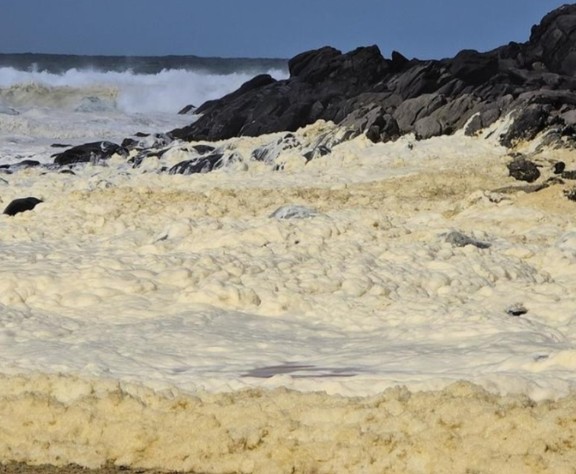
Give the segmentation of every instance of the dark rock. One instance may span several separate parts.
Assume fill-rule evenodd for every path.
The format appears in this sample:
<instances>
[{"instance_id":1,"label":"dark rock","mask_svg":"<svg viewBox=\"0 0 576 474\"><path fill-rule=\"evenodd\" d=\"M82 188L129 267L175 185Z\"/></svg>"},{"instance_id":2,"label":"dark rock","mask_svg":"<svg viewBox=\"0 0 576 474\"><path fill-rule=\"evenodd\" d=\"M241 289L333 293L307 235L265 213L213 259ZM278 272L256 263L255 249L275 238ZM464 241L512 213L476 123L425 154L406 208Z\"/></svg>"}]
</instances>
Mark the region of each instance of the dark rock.
<instances>
[{"instance_id":1,"label":"dark rock","mask_svg":"<svg viewBox=\"0 0 576 474\"><path fill-rule=\"evenodd\" d=\"M469 136L475 135L483 129L493 124L500 116L500 109L496 107L492 107L482 111L472 116L465 129L465 134Z\"/></svg>"},{"instance_id":2,"label":"dark rock","mask_svg":"<svg viewBox=\"0 0 576 474\"><path fill-rule=\"evenodd\" d=\"M28 168L36 167L40 166L40 162L35 160L23 160L19 162L11 164L1 165L0 164L0 169L15 171Z\"/></svg>"},{"instance_id":3,"label":"dark rock","mask_svg":"<svg viewBox=\"0 0 576 474\"><path fill-rule=\"evenodd\" d=\"M470 94L465 94L455 99L448 101L443 105L432 111L429 115L430 119L435 119L439 125L440 131L436 130L434 133L427 136L422 135L425 138L442 134L450 134L464 126L469 119L475 112L477 108L477 98Z\"/></svg>"},{"instance_id":4,"label":"dark rock","mask_svg":"<svg viewBox=\"0 0 576 474\"><path fill-rule=\"evenodd\" d=\"M509 171L509 175L518 180L525 181L530 183L536 181L540 176L540 172L536 164L522 157L517 157L512 162L508 163L507 167Z\"/></svg>"},{"instance_id":5,"label":"dark rock","mask_svg":"<svg viewBox=\"0 0 576 474\"><path fill-rule=\"evenodd\" d=\"M566 170L568 171L564 171L561 173L561 177L564 179L571 180L576 180L576 170Z\"/></svg>"},{"instance_id":6,"label":"dark rock","mask_svg":"<svg viewBox=\"0 0 576 474\"><path fill-rule=\"evenodd\" d=\"M568 137L573 138L576 134L576 129L573 125L570 125L563 127L560 132L561 137Z\"/></svg>"},{"instance_id":7,"label":"dark rock","mask_svg":"<svg viewBox=\"0 0 576 474\"><path fill-rule=\"evenodd\" d=\"M484 128L484 125L480 114L475 114L471 119L466 126L465 131L465 135L470 136L476 135L476 134Z\"/></svg>"},{"instance_id":8,"label":"dark rock","mask_svg":"<svg viewBox=\"0 0 576 474\"><path fill-rule=\"evenodd\" d=\"M437 136L442 135L443 129L442 125L439 120L432 116L428 116L421 119L417 121L414 127L415 137L419 140L426 139Z\"/></svg>"},{"instance_id":9,"label":"dark rock","mask_svg":"<svg viewBox=\"0 0 576 474\"><path fill-rule=\"evenodd\" d=\"M35 209L35 206L43 201L37 198L33 197L28 197L26 198L22 198L16 199L10 202L8 206L4 209L3 214L13 216L19 213Z\"/></svg>"},{"instance_id":10,"label":"dark rock","mask_svg":"<svg viewBox=\"0 0 576 474\"><path fill-rule=\"evenodd\" d=\"M121 142L121 146L127 150L131 150L137 148L139 145L140 141L132 138L126 138Z\"/></svg>"},{"instance_id":11,"label":"dark rock","mask_svg":"<svg viewBox=\"0 0 576 474\"><path fill-rule=\"evenodd\" d=\"M526 194L537 192L547 188L553 184L562 184L549 180L545 181L547 182L537 184L521 185L511 186L507 186L499 188L493 190L494 193L503 194L511 194L519 192L528 193Z\"/></svg>"},{"instance_id":12,"label":"dark rock","mask_svg":"<svg viewBox=\"0 0 576 474\"><path fill-rule=\"evenodd\" d=\"M331 153L331 149L324 145L320 145L314 148L314 149L307 152L303 155L307 162L319 157L325 156Z\"/></svg>"},{"instance_id":13,"label":"dark rock","mask_svg":"<svg viewBox=\"0 0 576 474\"><path fill-rule=\"evenodd\" d=\"M144 150L138 153L134 156L128 159L128 162L131 163L133 168L138 168L141 166L145 159L151 156L154 156L154 151Z\"/></svg>"},{"instance_id":14,"label":"dark rock","mask_svg":"<svg viewBox=\"0 0 576 474\"><path fill-rule=\"evenodd\" d=\"M353 86L361 83L368 84L379 78L390 68L375 45L368 47L362 47L348 53L343 54L338 50L331 47L326 47L316 50L306 52L298 55L289 61L289 71L292 78L311 84L325 83L329 81L344 83L346 87Z\"/></svg>"},{"instance_id":15,"label":"dark rock","mask_svg":"<svg viewBox=\"0 0 576 474\"><path fill-rule=\"evenodd\" d=\"M566 166L564 162L560 161L554 164L553 173L556 174L560 174L564 172Z\"/></svg>"},{"instance_id":16,"label":"dark rock","mask_svg":"<svg viewBox=\"0 0 576 474\"><path fill-rule=\"evenodd\" d=\"M49 145L54 148L67 148L73 146L70 144L65 144L56 143Z\"/></svg>"},{"instance_id":17,"label":"dark rock","mask_svg":"<svg viewBox=\"0 0 576 474\"><path fill-rule=\"evenodd\" d=\"M253 160L269 163L269 164L273 163L280 154L284 151L300 147L301 143L292 133L288 133L273 143L258 148L253 151L251 156Z\"/></svg>"},{"instance_id":18,"label":"dark rock","mask_svg":"<svg viewBox=\"0 0 576 474\"><path fill-rule=\"evenodd\" d=\"M135 135L138 139L130 138L126 138L122 141L121 146L126 151L137 149L156 148L165 147L173 141L173 137L169 134L163 133L145 134L139 133Z\"/></svg>"},{"instance_id":19,"label":"dark rock","mask_svg":"<svg viewBox=\"0 0 576 474\"><path fill-rule=\"evenodd\" d=\"M453 231L448 233L445 239L446 242L451 244L456 247L463 247L469 245L471 245L481 249L486 249L491 247L490 243L479 241L457 231Z\"/></svg>"},{"instance_id":20,"label":"dark rock","mask_svg":"<svg viewBox=\"0 0 576 474\"><path fill-rule=\"evenodd\" d=\"M535 104L520 110L512 124L507 131L500 139L501 144L508 147L512 147L522 141L528 141L533 139L544 129L549 116L544 106L539 104Z\"/></svg>"},{"instance_id":21,"label":"dark rock","mask_svg":"<svg viewBox=\"0 0 576 474\"><path fill-rule=\"evenodd\" d=\"M41 165L40 161L34 160L24 160L15 164L11 166L17 168L19 169L24 168L26 168L37 167Z\"/></svg>"},{"instance_id":22,"label":"dark rock","mask_svg":"<svg viewBox=\"0 0 576 474\"><path fill-rule=\"evenodd\" d=\"M378 143L378 142L382 141L380 128L376 125L371 125L368 129L365 134L368 139L374 143Z\"/></svg>"},{"instance_id":23,"label":"dark rock","mask_svg":"<svg viewBox=\"0 0 576 474\"><path fill-rule=\"evenodd\" d=\"M517 317L525 314L529 311L524 307L524 305L520 303L516 303L506 308L506 312L508 315Z\"/></svg>"},{"instance_id":24,"label":"dark rock","mask_svg":"<svg viewBox=\"0 0 576 474\"><path fill-rule=\"evenodd\" d=\"M563 191L563 192L567 199L574 201L576 201L576 188L571 188L573 189L568 189Z\"/></svg>"},{"instance_id":25,"label":"dark rock","mask_svg":"<svg viewBox=\"0 0 576 474\"><path fill-rule=\"evenodd\" d=\"M436 93L449 97L457 97L461 94L468 93L471 89L471 87L461 80L454 77L439 87Z\"/></svg>"},{"instance_id":26,"label":"dark rock","mask_svg":"<svg viewBox=\"0 0 576 474\"><path fill-rule=\"evenodd\" d=\"M243 84L235 91L225 96L221 100L226 99L227 102L233 102L237 99L248 93L269 85L273 84L277 81L267 74L263 74L254 77ZM195 113L202 114L209 111L212 107L217 106L220 101L207 101L196 109Z\"/></svg>"},{"instance_id":27,"label":"dark rock","mask_svg":"<svg viewBox=\"0 0 576 474\"><path fill-rule=\"evenodd\" d=\"M202 155L204 154L213 152L215 149L214 147L209 145L203 144L193 145L192 149L194 149L198 154Z\"/></svg>"},{"instance_id":28,"label":"dark rock","mask_svg":"<svg viewBox=\"0 0 576 474\"><path fill-rule=\"evenodd\" d=\"M393 72L399 72L406 68L410 64L410 60L400 53L394 50L391 54L391 61L390 66Z\"/></svg>"},{"instance_id":29,"label":"dark rock","mask_svg":"<svg viewBox=\"0 0 576 474\"><path fill-rule=\"evenodd\" d=\"M292 77L285 81L275 81L271 78L248 83L242 86L239 90L216 101L210 101L200 106L197 112L203 115L190 126L170 132L174 137L186 140L212 140L244 135L251 136L280 131L293 131L318 119L334 120L338 116L343 119L347 113L341 112L348 99L368 90L374 82L381 79L381 75L387 70L388 64L382 57L377 47L359 48L349 53L343 54L332 47L305 53L292 59L289 64Z\"/></svg>"},{"instance_id":30,"label":"dark rock","mask_svg":"<svg viewBox=\"0 0 576 474\"><path fill-rule=\"evenodd\" d=\"M305 81L314 82L318 79L326 75L331 70L331 63L341 56L341 52L334 48L328 46L323 48L309 51L299 54L290 60L288 64L290 76L294 78L298 78Z\"/></svg>"},{"instance_id":31,"label":"dark rock","mask_svg":"<svg viewBox=\"0 0 576 474\"><path fill-rule=\"evenodd\" d=\"M207 156L204 156L183 161L175 165L169 169L169 174L182 174L187 175L199 173L207 173L221 168L232 162L237 161L238 157L234 154L214 153Z\"/></svg>"},{"instance_id":32,"label":"dark rock","mask_svg":"<svg viewBox=\"0 0 576 474\"><path fill-rule=\"evenodd\" d=\"M424 94L430 94L435 92L449 81L449 77L443 73L443 69L440 63L436 61L431 61L423 63L416 64L389 82L388 87L392 89L405 100L417 97Z\"/></svg>"},{"instance_id":33,"label":"dark rock","mask_svg":"<svg viewBox=\"0 0 576 474\"><path fill-rule=\"evenodd\" d=\"M576 93L569 90L556 90L541 89L537 90L532 90L524 92L518 96L518 100L520 103L535 104L544 104L552 106L555 109L559 109L563 106L567 105L572 106L576 106Z\"/></svg>"},{"instance_id":34,"label":"dark rock","mask_svg":"<svg viewBox=\"0 0 576 474\"><path fill-rule=\"evenodd\" d=\"M425 94L415 98L405 100L395 111L393 115L397 123L401 133L408 133L413 131L415 123L420 119L428 116L437 109L447 103L444 96L436 94Z\"/></svg>"},{"instance_id":35,"label":"dark rock","mask_svg":"<svg viewBox=\"0 0 576 474\"><path fill-rule=\"evenodd\" d=\"M576 4L563 6L547 14L538 25L532 28L531 35L526 50L526 59L533 68L535 63L543 64L549 71L572 76L576 75Z\"/></svg>"},{"instance_id":36,"label":"dark rock","mask_svg":"<svg viewBox=\"0 0 576 474\"><path fill-rule=\"evenodd\" d=\"M452 74L466 83L474 85L479 85L487 81L499 72L499 66L497 57L479 53L478 51L472 50L461 50L454 58L450 65L449 69Z\"/></svg>"},{"instance_id":37,"label":"dark rock","mask_svg":"<svg viewBox=\"0 0 576 474\"><path fill-rule=\"evenodd\" d=\"M189 104L182 108L182 109L177 113L181 115L190 114L194 114L197 108L196 106Z\"/></svg>"},{"instance_id":38,"label":"dark rock","mask_svg":"<svg viewBox=\"0 0 576 474\"><path fill-rule=\"evenodd\" d=\"M398 124L396 120L380 106L369 105L358 109L348 115L341 123L341 125L354 133L354 135L366 134L367 138L374 142L386 141L395 139L400 136L400 132Z\"/></svg>"},{"instance_id":39,"label":"dark rock","mask_svg":"<svg viewBox=\"0 0 576 474\"><path fill-rule=\"evenodd\" d=\"M60 153L52 155L54 159L54 164L61 166L82 163L87 163L91 162L96 164L102 160L109 159L113 154L127 155L126 149L116 144L105 141L100 141L77 146Z\"/></svg>"}]
</instances>

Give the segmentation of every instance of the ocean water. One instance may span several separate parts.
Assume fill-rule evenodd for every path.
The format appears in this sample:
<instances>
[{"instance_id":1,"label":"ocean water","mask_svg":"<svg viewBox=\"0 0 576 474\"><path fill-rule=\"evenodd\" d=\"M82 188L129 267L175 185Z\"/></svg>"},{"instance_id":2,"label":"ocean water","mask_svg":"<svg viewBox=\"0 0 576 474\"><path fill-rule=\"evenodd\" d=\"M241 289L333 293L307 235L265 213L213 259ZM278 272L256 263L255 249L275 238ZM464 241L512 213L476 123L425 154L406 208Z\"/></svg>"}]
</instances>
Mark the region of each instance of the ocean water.
<instances>
[{"instance_id":1,"label":"ocean water","mask_svg":"<svg viewBox=\"0 0 576 474\"><path fill-rule=\"evenodd\" d=\"M279 80L287 76L287 63L281 60L221 59L208 59L183 57L151 58L128 58L39 55L0 55L0 161L22 156L34 156L38 159L48 160L52 151L48 146L54 143L81 144L93 139L118 141L137 132L146 133L164 132L190 123L193 119L177 114L186 105L200 106L204 101L218 98L234 90L256 74L268 73Z\"/></svg>"},{"instance_id":2,"label":"ocean water","mask_svg":"<svg viewBox=\"0 0 576 474\"><path fill-rule=\"evenodd\" d=\"M0 175L0 206L29 195L44 200L32 211L0 218L0 460L99 466L107 462L129 466L209 472L455 472L488 469L498 472L569 472L575 462L573 414L576 358L576 221L573 202L563 197L564 186L553 186L536 193L523 192L507 173L508 153L496 140L507 125L505 120L478 137L457 134L418 142L408 135L393 143L374 144L362 136L339 144L342 129L322 121L287 136L283 133L211 143L225 158L225 166L208 174L178 175L162 171L199 156L190 144L174 142L136 168L119 155L104 163L82 165L65 174L42 166ZM54 142L81 143L100 139L117 140L139 131L162 132L195 119L175 114L180 107L226 93L248 78L241 72L225 75L174 69L145 73L75 69L18 71L12 66L1 68L0 159L6 165L27 158L49 164ZM553 162L561 159L575 169L576 159L566 150L546 150L541 172L550 174ZM332 152L309 161L303 155L327 142ZM269 150L265 162L253 159L255 149Z\"/></svg>"}]
</instances>

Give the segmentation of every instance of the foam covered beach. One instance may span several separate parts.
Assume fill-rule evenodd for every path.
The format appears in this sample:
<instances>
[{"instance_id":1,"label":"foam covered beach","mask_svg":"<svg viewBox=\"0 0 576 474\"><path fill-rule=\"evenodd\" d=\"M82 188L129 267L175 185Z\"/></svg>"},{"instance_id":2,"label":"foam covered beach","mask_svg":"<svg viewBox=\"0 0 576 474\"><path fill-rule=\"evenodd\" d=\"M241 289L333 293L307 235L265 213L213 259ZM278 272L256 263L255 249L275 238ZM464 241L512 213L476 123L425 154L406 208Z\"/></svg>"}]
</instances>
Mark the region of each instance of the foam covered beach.
<instances>
[{"instance_id":1,"label":"foam covered beach","mask_svg":"<svg viewBox=\"0 0 576 474\"><path fill-rule=\"evenodd\" d=\"M384 468L425 472L439 460L399 456L415 440L412 434L382 457L363 451L384 433L399 435L388 423L413 423L410 405L387 416L370 397L425 397L429 404L419 409L436 421L426 429L455 434L436 419L436 410L445 410L455 426L469 419L469 407L476 403L494 415L502 403L523 418L538 409L568 426L574 376L572 298L568 291L574 278L572 202L563 196L561 185L526 194L506 172L504 150L483 138L456 136L413 142L374 145L362 137L335 148L329 158L307 163L297 155L281 175L259 165L189 176L159 175L143 171L120 173L116 167L87 166L74 175L26 170L11 175L5 203L33 186L45 201L32 211L3 218L2 341L3 376L3 459L38 463L98 465L111 460L119 464L164 469L267 472L274 461L281 472L291 469L350 472L354 464L341 465L321 446L311 448L320 428L338 447L356 439L345 455L372 473ZM291 428L270 438L262 434L297 415L289 407L269 414L262 401L276 406L284 396L297 407L310 403L301 414L302 434L281 459L267 457L278 450L275 439L293 436ZM229 408L231 420L213 422L215 431L209 445L204 444L211 427L196 429L205 408L190 408L201 397ZM179 436L170 420L161 436L157 420L181 404L188 407L178 415L191 432ZM514 454L518 471L550 462L545 455L533 457L531 444ZM273 217L275 210L289 204L315 210L313 215L289 219ZM456 246L445 239L455 229L491 247ZM458 413L451 391L463 389L467 394ZM548 441L536 417L533 443ZM334 404L354 419L351 427L343 426ZM506 311L520 302L528 313L513 317ZM457 441L433 448L443 454L454 451ZM231 430L240 430L239 446L231 449ZM247 410L259 411L262 423L255 425ZM118 445L115 440L133 437L140 441ZM459 380L473 381L480 386L454 385ZM512 435L519 422L508 420ZM563 431L562 439L569 443L573 435ZM378 436L357 434L382 429ZM500 442L485 448L499 452ZM482 435L494 428L491 419Z\"/></svg>"},{"instance_id":2,"label":"foam covered beach","mask_svg":"<svg viewBox=\"0 0 576 474\"><path fill-rule=\"evenodd\" d=\"M197 116L156 116L143 132L116 144L104 141L75 146L80 140L112 139L127 128L143 125L142 116L116 110L59 110L62 121L36 131L47 110L39 106L20 110L15 102L2 117L1 207L30 196L38 200L27 211L0 215L0 459L3 464L103 467L201 472L573 472L575 433L576 302L572 290L576 282L576 232L571 91L566 89L571 72L530 70L508 99L478 90L486 87L450 64L410 64L382 66L377 74L391 74L386 91L373 92L367 107L367 93L294 110L281 94L293 87L305 101L316 80L315 58L329 58L331 68L379 55L373 48L342 55L326 49L293 59L289 80L258 76L220 100L206 102ZM523 72L508 49L493 56L467 56L463 64L486 75L492 88ZM451 75L456 96L429 92L400 101L400 91L413 90L433 67ZM542 24L550 30L573 16L571 8L557 11ZM341 123L319 117L351 106L357 105ZM534 81L538 73L557 85L553 92ZM150 129L170 122L176 130L156 134ZM91 135L89 123L99 123L106 135ZM263 133L230 134L234 127ZM47 140L76 142L51 147Z\"/></svg>"}]
</instances>

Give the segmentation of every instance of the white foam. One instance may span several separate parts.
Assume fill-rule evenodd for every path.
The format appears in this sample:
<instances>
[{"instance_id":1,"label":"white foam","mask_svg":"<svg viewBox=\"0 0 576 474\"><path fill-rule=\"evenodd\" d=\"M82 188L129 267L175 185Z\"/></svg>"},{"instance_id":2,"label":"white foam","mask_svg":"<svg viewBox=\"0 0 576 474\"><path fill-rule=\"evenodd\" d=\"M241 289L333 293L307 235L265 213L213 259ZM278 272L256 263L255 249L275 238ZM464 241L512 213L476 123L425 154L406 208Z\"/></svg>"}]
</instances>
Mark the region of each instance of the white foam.
<instances>
[{"instance_id":1,"label":"white foam","mask_svg":"<svg viewBox=\"0 0 576 474\"><path fill-rule=\"evenodd\" d=\"M396 383L439 388L448 380L461 378L498 385L499 390L556 395L566 392L576 379L567 373L545 370L540 361L568 348L574 335L568 327L556 327L559 284L552 274L571 279L571 223L531 207L493 202L481 192L508 182L502 150L487 140L460 136L440 138L407 146L409 139L375 146L362 137L336 147L330 155L275 173L271 165L249 161L253 147L277 141L277 136L236 140L218 146L232 147L245 166L200 175L176 176L155 174L155 169L186 159L186 145L177 145L161 159L151 157L153 168L118 171L123 159L112 160L108 167L87 167L74 176L27 171L11 176L2 201L34 193L45 200L35 211L0 221L4 237L1 317L7 330L1 356L14 371L61 371L110 376L162 386L174 384L187 389L224 390L254 385L290 387L346 394L373 394ZM251 370L288 363L312 365L299 377L247 377ZM318 214L306 219L272 219L268 216L286 203L316 210ZM491 245L489 249L451 246L444 238L454 228ZM331 129L330 124L319 124L298 134L302 143ZM522 318L510 318L504 310L521 301L530 311ZM529 233L550 221L546 239L559 245L545 246L540 235ZM350 378L330 377L340 370L355 374ZM521 230L527 241L517 241L516 231ZM553 258L558 263L552 273L548 266ZM503 370L510 375L505 380L497 377Z\"/></svg>"},{"instance_id":2,"label":"white foam","mask_svg":"<svg viewBox=\"0 0 576 474\"><path fill-rule=\"evenodd\" d=\"M186 144L178 143L160 158L148 157L141 168L126 168L122 157L112 158L107 167L85 166L74 176L31 169L8 175L0 197L2 206L14 198L32 195L45 200L32 211L0 219L2 269L0 281L0 366L16 388L36 383L34 373L74 375L69 389L38 388L82 413L90 412L107 427L111 422L93 398L76 406L75 397L108 390L103 378L144 386L157 392L178 389L190 396L253 389L289 388L304 392L324 392L306 413L313 428L322 424L324 404L339 399L326 395L373 396L400 384L413 391L443 389L456 380L468 380L499 394L520 394L537 400L567 397L575 388L576 301L569 289L576 285L573 203L563 197L561 187L553 186L534 194L494 192L516 183L508 176L506 151L493 140L458 135L419 142L408 136L393 143L374 144L362 136L334 147L331 153L306 163L301 154L323 134L334 132L332 125L321 122L295 133L303 147L284 151L274 161L285 168L251 160L253 149L276 143L282 134L214 143L223 152L237 154L234 166L210 173L185 176L156 173L159 169L198 155ZM107 459L151 467L203 469L181 460L173 465L159 451L138 459L139 445L126 448L122 458L106 440L101 451L82 450L64 441L60 459L95 466ZM4 458L55 462L55 453L34 443L31 431L24 429L18 457L13 451ZM314 215L304 219L274 219L270 214L287 204L315 210ZM445 236L454 229L490 247L452 246ZM155 432L156 422L143 421L155 410L146 408L119 433L129 432L142 421ZM430 399L449 414L454 398L449 390ZM459 423L470 418L464 403L451 420ZM34 405L37 396L20 395L16 404ZM512 317L506 309L521 304L528 312ZM55 434L53 447L71 436L61 423L64 439ZM58 408L43 406L37 413L59 414ZM220 470L240 471L235 459ZM278 416L270 413L263 422L276 426ZM464 396L482 404L487 395ZM401 419L413 420L414 406ZM568 168L576 166L573 157L566 156ZM220 405L227 395L213 395ZM230 446L224 438L213 446ZM242 421L241 409L231 416ZM411 422L407 432L420 431Z\"/></svg>"}]
</instances>

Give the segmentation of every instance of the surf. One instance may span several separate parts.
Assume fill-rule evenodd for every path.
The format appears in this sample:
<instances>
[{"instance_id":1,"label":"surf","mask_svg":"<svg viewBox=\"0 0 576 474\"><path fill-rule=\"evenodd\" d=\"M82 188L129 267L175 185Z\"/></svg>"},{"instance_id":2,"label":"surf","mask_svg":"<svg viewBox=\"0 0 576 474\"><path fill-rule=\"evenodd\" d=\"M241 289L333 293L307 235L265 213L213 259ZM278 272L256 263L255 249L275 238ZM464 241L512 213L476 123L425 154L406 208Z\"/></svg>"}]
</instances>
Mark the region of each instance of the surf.
<instances>
[{"instance_id":1,"label":"surf","mask_svg":"<svg viewBox=\"0 0 576 474\"><path fill-rule=\"evenodd\" d=\"M187 105L200 105L205 101L218 98L234 90L255 75L250 71L239 71L223 74L200 70L174 69L164 69L152 74L137 73L130 69L123 71L101 71L93 69L69 69L62 73L58 74L42 70L20 70L10 67L0 67L0 105L22 111L38 108L49 108L73 110L84 107L90 111L90 102L101 108L115 109L125 113L177 113ZM278 79L286 77L286 72L278 69L260 71L269 74Z\"/></svg>"}]
</instances>

